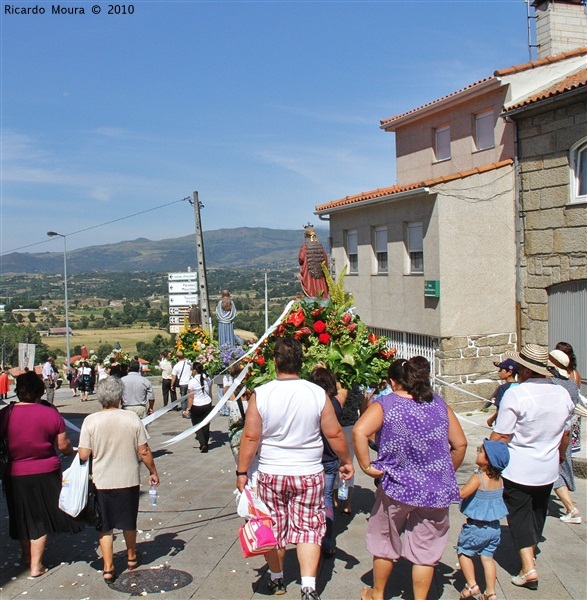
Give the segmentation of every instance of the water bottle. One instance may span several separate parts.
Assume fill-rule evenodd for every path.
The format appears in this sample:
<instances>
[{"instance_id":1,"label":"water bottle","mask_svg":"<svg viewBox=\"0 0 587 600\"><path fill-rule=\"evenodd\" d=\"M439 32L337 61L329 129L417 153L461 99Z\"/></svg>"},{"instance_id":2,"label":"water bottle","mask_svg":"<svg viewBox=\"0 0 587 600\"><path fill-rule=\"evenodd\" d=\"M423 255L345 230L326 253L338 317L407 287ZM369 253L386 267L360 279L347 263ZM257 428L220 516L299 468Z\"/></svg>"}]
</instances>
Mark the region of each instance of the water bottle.
<instances>
[{"instance_id":1,"label":"water bottle","mask_svg":"<svg viewBox=\"0 0 587 600\"><path fill-rule=\"evenodd\" d=\"M154 484L150 484L149 495L149 505L154 507L157 506L158 496L157 488Z\"/></svg>"},{"instance_id":2,"label":"water bottle","mask_svg":"<svg viewBox=\"0 0 587 600\"><path fill-rule=\"evenodd\" d=\"M338 500L343 500L343 501L348 499L348 487L347 480L343 479L342 478L338 488Z\"/></svg>"}]
</instances>

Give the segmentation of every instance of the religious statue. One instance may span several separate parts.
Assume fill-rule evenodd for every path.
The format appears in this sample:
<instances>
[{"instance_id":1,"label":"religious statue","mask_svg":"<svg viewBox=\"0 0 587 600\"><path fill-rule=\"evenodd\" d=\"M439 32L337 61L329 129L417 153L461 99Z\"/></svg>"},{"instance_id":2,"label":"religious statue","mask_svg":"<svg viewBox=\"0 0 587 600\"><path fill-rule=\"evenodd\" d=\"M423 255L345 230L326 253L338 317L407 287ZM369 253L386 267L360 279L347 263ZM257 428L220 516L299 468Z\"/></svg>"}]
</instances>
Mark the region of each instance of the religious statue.
<instances>
[{"instance_id":1,"label":"religious statue","mask_svg":"<svg viewBox=\"0 0 587 600\"><path fill-rule=\"evenodd\" d=\"M304 234L305 238L299 252L300 276L301 283L304 294L308 297L324 298L328 297L328 289L322 266L323 261L328 266L327 254L322 245L318 240L314 229L310 224L306 225Z\"/></svg>"},{"instance_id":2,"label":"religious statue","mask_svg":"<svg viewBox=\"0 0 587 600\"><path fill-rule=\"evenodd\" d=\"M190 327L201 327L201 320L200 309L194 304L192 304L189 311L189 317L188 315Z\"/></svg>"},{"instance_id":3,"label":"religious statue","mask_svg":"<svg viewBox=\"0 0 587 600\"><path fill-rule=\"evenodd\" d=\"M235 346L236 342L234 333L233 322L236 316L237 312L233 302L232 301L229 290L223 290L222 297L217 306L216 311L218 322L218 337L219 345L230 344L231 346Z\"/></svg>"}]
</instances>

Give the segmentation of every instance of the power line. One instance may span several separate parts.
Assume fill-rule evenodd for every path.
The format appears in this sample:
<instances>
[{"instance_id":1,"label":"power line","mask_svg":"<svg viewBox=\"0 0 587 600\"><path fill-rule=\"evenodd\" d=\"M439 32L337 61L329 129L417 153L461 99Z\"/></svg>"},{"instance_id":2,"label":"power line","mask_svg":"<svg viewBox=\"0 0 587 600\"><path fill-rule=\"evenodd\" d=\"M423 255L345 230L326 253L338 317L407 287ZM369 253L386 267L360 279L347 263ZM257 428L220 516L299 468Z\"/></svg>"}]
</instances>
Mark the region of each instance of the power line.
<instances>
[{"instance_id":1,"label":"power line","mask_svg":"<svg viewBox=\"0 0 587 600\"><path fill-rule=\"evenodd\" d=\"M167 207L177 203L191 200L191 197L186 197L179 200L174 201L148 209L122 217L99 224L76 231L64 235L68 237L74 235L101 227L121 221ZM1 257L13 252L47 243L51 241L49 238L45 240L19 247L6 251L0 253Z\"/></svg>"}]
</instances>

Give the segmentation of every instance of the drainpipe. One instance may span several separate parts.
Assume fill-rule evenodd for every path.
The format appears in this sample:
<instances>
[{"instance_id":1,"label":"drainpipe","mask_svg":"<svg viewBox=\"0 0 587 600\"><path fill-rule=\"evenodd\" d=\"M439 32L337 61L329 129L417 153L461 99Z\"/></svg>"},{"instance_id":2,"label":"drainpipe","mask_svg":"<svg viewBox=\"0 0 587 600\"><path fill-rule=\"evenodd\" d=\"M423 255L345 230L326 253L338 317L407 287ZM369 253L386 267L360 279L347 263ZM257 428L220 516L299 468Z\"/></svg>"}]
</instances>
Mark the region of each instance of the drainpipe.
<instances>
[{"instance_id":1,"label":"drainpipe","mask_svg":"<svg viewBox=\"0 0 587 600\"><path fill-rule=\"evenodd\" d=\"M521 176L519 164L519 147L517 127L517 123L513 120L514 134L514 165L515 187L515 233L516 255L516 323L517 346L519 349L522 345L521 335L522 327L521 319L522 315L521 311L522 293L522 274L521 270L522 254L522 223L520 194L521 182Z\"/></svg>"}]
</instances>

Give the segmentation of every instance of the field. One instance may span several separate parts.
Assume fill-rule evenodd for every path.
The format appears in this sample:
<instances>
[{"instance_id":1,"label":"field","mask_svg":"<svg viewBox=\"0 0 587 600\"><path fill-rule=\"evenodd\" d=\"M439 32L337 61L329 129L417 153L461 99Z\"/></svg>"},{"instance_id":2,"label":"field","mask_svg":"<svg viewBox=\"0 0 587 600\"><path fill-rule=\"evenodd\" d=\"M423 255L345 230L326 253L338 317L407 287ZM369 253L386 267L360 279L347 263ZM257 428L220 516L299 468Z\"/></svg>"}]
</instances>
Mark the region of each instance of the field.
<instances>
[{"instance_id":1,"label":"field","mask_svg":"<svg viewBox=\"0 0 587 600\"><path fill-rule=\"evenodd\" d=\"M73 355L73 347L78 346L85 345L89 351L94 350L102 344L109 344L113 347L118 342L121 346L123 351L133 355L136 351L136 343L140 341L145 342L151 342L158 333L168 338L169 334L166 330L151 328L146 325L141 328L114 328L74 330L74 335L70 336L70 345ZM65 337L58 338L43 338L43 341L51 347L65 348Z\"/></svg>"},{"instance_id":2,"label":"field","mask_svg":"<svg viewBox=\"0 0 587 600\"><path fill-rule=\"evenodd\" d=\"M140 341L150 343L157 334L161 335L166 339L170 335L167 330L151 328L146 325L144 327L130 328L114 328L74 330L74 334L70 338L71 353L73 354L73 347L85 345L88 351L96 350L101 344L109 344L113 347L118 342L121 346L123 351L129 354L136 354L136 343ZM49 347L65 349L65 337L54 337L52 338L41 338ZM247 341L254 338L254 334L250 332L236 329L235 333L242 338Z\"/></svg>"}]
</instances>

